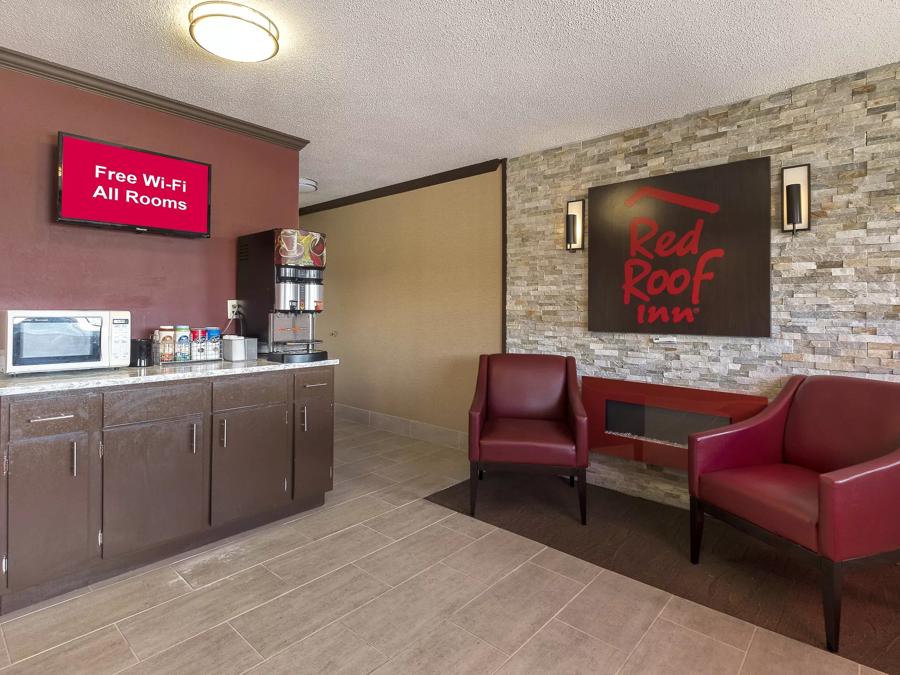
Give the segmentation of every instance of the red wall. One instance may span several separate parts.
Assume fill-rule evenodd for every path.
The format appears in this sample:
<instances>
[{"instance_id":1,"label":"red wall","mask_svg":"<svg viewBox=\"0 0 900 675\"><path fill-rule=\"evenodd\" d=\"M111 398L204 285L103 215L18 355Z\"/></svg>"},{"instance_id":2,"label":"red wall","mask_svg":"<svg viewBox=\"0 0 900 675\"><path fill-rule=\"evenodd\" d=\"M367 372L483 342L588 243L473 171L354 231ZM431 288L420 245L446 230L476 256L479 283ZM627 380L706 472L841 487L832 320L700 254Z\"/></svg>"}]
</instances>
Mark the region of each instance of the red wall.
<instances>
[{"instance_id":1,"label":"red wall","mask_svg":"<svg viewBox=\"0 0 900 675\"><path fill-rule=\"evenodd\" d=\"M298 215L298 152L235 133L0 67L0 308L121 309L132 310L135 336L162 324L225 325L226 300L235 296L235 239L237 235L274 227L296 226ZM55 223L57 131L65 131L212 164L212 222L210 239L186 239Z\"/></svg>"}]
</instances>

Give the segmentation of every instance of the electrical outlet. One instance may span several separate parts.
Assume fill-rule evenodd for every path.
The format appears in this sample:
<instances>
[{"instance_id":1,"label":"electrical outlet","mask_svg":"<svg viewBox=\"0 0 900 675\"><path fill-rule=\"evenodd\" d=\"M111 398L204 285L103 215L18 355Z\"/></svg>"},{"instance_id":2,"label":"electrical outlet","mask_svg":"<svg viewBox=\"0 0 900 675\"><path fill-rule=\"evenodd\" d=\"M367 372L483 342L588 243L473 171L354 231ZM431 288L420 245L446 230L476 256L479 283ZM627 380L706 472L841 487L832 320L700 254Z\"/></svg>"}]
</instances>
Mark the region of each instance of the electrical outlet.
<instances>
[{"instance_id":1,"label":"electrical outlet","mask_svg":"<svg viewBox=\"0 0 900 675\"><path fill-rule=\"evenodd\" d=\"M232 299L227 301L227 319L233 319L238 318L238 314L243 312L243 305L242 301L236 299Z\"/></svg>"}]
</instances>

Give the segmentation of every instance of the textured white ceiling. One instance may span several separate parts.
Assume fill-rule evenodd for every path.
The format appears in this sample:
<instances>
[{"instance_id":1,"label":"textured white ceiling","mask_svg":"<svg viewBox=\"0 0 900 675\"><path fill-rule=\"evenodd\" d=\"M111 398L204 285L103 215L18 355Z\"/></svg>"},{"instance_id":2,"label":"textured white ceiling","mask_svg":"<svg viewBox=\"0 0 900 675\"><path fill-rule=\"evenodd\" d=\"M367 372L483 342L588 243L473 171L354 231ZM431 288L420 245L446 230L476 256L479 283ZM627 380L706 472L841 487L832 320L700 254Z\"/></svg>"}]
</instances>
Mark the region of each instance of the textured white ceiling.
<instances>
[{"instance_id":1,"label":"textured white ceiling","mask_svg":"<svg viewBox=\"0 0 900 675\"><path fill-rule=\"evenodd\" d=\"M310 204L497 157L510 157L672 117L826 77L849 73L900 59L900 0L640 0L323 0L243 0L271 17L281 29L281 51L273 60L259 64L236 64L213 57L195 46L187 33L187 16L192 0L0 0L0 41L1 45L309 139L311 143L301 154L302 174L320 180L320 192L302 196L302 204Z\"/></svg>"}]
</instances>

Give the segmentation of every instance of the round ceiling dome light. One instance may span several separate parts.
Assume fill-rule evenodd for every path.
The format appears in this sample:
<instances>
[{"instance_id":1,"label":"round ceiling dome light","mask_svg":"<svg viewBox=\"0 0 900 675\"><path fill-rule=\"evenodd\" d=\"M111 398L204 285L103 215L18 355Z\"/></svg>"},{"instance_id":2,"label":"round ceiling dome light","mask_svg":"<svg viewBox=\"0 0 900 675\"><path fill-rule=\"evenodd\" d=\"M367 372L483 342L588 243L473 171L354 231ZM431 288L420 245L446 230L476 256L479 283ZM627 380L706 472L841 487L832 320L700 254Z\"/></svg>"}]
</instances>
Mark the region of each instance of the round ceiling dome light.
<instances>
[{"instance_id":1,"label":"round ceiling dome light","mask_svg":"<svg viewBox=\"0 0 900 675\"><path fill-rule=\"evenodd\" d=\"M279 34L277 26L267 17L255 9L233 2L213 0L195 5L189 12L190 34L194 41L205 50L215 55L229 60L241 62L258 62L270 59L279 51Z\"/></svg>"},{"instance_id":2,"label":"round ceiling dome light","mask_svg":"<svg viewBox=\"0 0 900 675\"><path fill-rule=\"evenodd\" d=\"M302 193L307 193L314 192L318 190L318 181L312 179L303 177L299 179L299 191Z\"/></svg>"}]
</instances>

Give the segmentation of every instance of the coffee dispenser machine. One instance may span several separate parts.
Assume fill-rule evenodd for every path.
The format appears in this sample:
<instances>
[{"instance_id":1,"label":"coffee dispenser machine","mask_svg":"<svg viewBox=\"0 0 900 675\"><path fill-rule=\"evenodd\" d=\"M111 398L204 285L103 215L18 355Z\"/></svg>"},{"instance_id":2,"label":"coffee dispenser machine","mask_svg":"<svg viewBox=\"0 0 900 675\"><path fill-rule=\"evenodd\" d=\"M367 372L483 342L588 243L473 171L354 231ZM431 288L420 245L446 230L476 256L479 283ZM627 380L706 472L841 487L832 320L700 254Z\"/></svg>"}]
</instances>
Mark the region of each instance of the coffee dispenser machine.
<instances>
[{"instance_id":1,"label":"coffee dispenser machine","mask_svg":"<svg viewBox=\"0 0 900 675\"><path fill-rule=\"evenodd\" d=\"M297 229L275 229L239 237L237 244L237 297L242 301L246 335L259 337L261 349L269 360L281 362L309 362L327 359L327 352L321 349L322 341L316 338L315 324L317 315L324 307L323 283L326 259L325 234Z\"/></svg>"}]
</instances>

